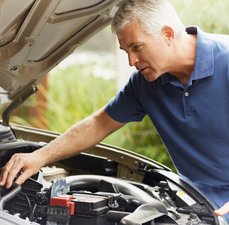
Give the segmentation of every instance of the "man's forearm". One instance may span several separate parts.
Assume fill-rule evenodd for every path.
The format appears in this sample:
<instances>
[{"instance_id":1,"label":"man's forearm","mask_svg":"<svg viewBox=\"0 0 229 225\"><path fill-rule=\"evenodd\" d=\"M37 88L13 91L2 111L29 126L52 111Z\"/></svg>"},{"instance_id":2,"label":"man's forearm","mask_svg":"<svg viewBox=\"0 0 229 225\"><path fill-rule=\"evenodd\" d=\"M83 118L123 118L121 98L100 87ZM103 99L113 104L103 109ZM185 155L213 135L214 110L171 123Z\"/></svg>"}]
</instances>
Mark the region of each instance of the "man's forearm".
<instances>
[{"instance_id":1,"label":"man's forearm","mask_svg":"<svg viewBox=\"0 0 229 225\"><path fill-rule=\"evenodd\" d=\"M79 123L75 125L74 125L69 129L47 145L38 151L39 155L43 155L44 157L44 163L45 165L56 161L70 157L77 154L86 149L94 145L98 142L99 142L101 138L99 138L95 132L96 129L94 127L93 128L91 123L93 123L92 118L87 118Z\"/></svg>"},{"instance_id":2,"label":"man's forearm","mask_svg":"<svg viewBox=\"0 0 229 225\"><path fill-rule=\"evenodd\" d=\"M103 139L110 133L122 126L124 124L118 123L110 123L110 118L107 118L107 116L102 115L100 110L93 115L84 119L80 122L74 125L64 133L51 142L47 145L38 151L37 154L42 155L44 162L43 164L46 165L56 161L70 157L79 153L93 146L99 142Z\"/></svg>"}]
</instances>

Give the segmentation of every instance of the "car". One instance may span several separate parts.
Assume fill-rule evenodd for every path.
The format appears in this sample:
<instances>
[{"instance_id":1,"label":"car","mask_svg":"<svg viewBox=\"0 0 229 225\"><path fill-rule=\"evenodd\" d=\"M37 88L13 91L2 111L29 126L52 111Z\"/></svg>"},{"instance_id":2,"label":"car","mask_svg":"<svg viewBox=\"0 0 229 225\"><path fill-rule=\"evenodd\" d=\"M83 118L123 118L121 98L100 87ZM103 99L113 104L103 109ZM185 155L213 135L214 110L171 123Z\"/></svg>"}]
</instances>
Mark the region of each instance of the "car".
<instances>
[{"instance_id":1,"label":"car","mask_svg":"<svg viewBox=\"0 0 229 225\"><path fill-rule=\"evenodd\" d=\"M127 150L105 144L101 143L76 156L58 162L43 168L36 174L20 186L15 183L10 189L1 188L0 203L0 225L25 225L29 224L52 225L111 225L115 224L136 225L150 224L161 225L175 224L180 225L224 225L229 224L221 217L217 217L213 215L215 207L208 199L192 186L167 167L153 160ZM37 91L38 84L48 72L96 33L110 24L112 17L125 0L22 0L24 1L4 0L0 2L0 102L2 110L2 119L0 125L0 166L3 167L13 154L20 152L32 152L42 147L58 136L58 133L33 128L10 123L10 118L13 112L27 99Z\"/></svg>"}]
</instances>

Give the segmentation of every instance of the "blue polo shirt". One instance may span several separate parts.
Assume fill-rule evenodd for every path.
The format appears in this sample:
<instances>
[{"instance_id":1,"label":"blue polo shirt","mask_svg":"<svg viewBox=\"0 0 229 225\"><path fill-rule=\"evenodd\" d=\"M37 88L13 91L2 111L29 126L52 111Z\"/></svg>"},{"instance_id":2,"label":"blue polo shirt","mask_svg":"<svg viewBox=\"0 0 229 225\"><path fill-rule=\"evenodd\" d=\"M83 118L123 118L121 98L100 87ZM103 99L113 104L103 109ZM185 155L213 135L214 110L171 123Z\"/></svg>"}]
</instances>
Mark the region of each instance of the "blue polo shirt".
<instances>
[{"instance_id":1,"label":"blue polo shirt","mask_svg":"<svg viewBox=\"0 0 229 225\"><path fill-rule=\"evenodd\" d=\"M219 206L229 200L229 37L222 35L216 35L204 33L198 27L190 27L186 29L188 33L197 35L197 50L195 67L186 88L171 74L165 73L156 80L151 82L147 81L139 71L134 72L125 86L107 105L105 109L108 114L115 120L120 122L141 121L145 115L149 115L158 132L167 148L179 174L190 180L197 187L211 200Z\"/></svg>"}]
</instances>

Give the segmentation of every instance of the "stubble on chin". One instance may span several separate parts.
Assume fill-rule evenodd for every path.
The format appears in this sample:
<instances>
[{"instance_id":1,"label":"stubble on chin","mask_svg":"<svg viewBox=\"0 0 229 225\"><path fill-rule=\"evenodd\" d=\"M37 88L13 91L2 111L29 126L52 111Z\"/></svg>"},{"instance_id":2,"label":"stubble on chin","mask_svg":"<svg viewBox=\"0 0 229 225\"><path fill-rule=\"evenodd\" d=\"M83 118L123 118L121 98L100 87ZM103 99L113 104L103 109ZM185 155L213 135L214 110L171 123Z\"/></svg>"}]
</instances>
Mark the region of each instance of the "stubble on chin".
<instances>
[{"instance_id":1,"label":"stubble on chin","mask_svg":"<svg viewBox=\"0 0 229 225\"><path fill-rule=\"evenodd\" d=\"M160 76L157 74L152 72L150 73L142 73L145 79L150 82L154 81Z\"/></svg>"}]
</instances>

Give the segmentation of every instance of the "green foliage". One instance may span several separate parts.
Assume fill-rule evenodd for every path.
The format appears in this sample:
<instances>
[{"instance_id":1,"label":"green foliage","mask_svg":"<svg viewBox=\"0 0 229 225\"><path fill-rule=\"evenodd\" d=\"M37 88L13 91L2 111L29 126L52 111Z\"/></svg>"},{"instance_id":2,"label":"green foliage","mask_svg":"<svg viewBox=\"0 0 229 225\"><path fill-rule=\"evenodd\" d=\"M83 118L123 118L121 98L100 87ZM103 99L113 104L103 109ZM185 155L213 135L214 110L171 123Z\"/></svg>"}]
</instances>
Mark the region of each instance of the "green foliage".
<instances>
[{"instance_id":1,"label":"green foliage","mask_svg":"<svg viewBox=\"0 0 229 225\"><path fill-rule=\"evenodd\" d=\"M67 67L66 69L57 71L50 76L49 81L48 102L46 115L48 119L48 129L55 131L62 132L67 129L71 125L89 115L107 103L110 98L114 95L115 89L114 80L105 80L100 77L95 77L90 74L93 71L89 68L94 65L87 64L87 70L89 73L85 74L83 69L79 66L75 66Z\"/></svg>"},{"instance_id":2,"label":"green foliage","mask_svg":"<svg viewBox=\"0 0 229 225\"><path fill-rule=\"evenodd\" d=\"M229 5L229 1L223 0L216 0L218 1L212 0L171 0L171 2L175 7L178 13L185 25L197 25L202 29L208 32L229 34L228 11Z\"/></svg>"},{"instance_id":3,"label":"green foliage","mask_svg":"<svg viewBox=\"0 0 229 225\"><path fill-rule=\"evenodd\" d=\"M114 145L119 146L146 156L159 162L166 165L171 168L175 171L173 164L161 139L154 127L148 116L146 116L142 122L133 122L128 124L105 139L104 142Z\"/></svg>"}]
</instances>

